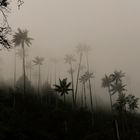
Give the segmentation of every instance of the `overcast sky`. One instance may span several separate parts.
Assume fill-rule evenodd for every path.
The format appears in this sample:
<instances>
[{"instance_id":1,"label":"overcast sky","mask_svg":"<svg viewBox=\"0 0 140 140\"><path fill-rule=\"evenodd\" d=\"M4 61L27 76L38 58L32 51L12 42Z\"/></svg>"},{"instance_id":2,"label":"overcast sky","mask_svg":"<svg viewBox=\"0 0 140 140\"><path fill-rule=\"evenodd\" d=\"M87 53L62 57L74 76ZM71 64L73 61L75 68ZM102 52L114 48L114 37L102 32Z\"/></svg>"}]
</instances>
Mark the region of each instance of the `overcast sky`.
<instances>
[{"instance_id":1,"label":"overcast sky","mask_svg":"<svg viewBox=\"0 0 140 140\"><path fill-rule=\"evenodd\" d=\"M97 90L100 86L101 80L105 73L109 73L115 70L121 70L126 72L127 77L126 79L131 87L134 94L139 95L140 87L139 89L140 81L139 75L140 69L140 14L140 0L74 0L24 0L25 2L19 11L16 7L14 7L16 3L13 2L12 11L9 17L9 22L12 28L16 31L18 27L29 30L29 35L33 37L34 39L33 43L30 49L31 53L31 58L37 55L45 57L47 59L51 57L63 58L67 53L71 53L75 51L75 47L80 43L84 43L89 44L92 48L92 52L90 53L91 69L92 71L94 67L94 71L96 75L97 86ZM9 60L12 67L12 55L9 51L5 53L4 57L9 58L8 64L9 66ZM9 70L9 74L12 72Z\"/></svg>"}]
</instances>

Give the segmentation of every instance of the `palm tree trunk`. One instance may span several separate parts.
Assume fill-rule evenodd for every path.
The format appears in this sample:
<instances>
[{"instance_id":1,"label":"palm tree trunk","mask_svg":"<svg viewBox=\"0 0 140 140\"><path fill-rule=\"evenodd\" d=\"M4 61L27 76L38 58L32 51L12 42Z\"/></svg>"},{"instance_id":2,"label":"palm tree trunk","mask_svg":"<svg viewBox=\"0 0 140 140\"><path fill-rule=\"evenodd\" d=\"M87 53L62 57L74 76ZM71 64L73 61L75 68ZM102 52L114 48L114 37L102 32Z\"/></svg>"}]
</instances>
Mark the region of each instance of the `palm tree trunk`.
<instances>
[{"instance_id":1,"label":"palm tree trunk","mask_svg":"<svg viewBox=\"0 0 140 140\"><path fill-rule=\"evenodd\" d=\"M89 78L89 84L90 96L91 108L92 113L93 111L93 106L92 93L91 82Z\"/></svg>"},{"instance_id":2,"label":"palm tree trunk","mask_svg":"<svg viewBox=\"0 0 140 140\"><path fill-rule=\"evenodd\" d=\"M91 84L91 80L90 79L88 80L89 84L90 96L91 109L92 113L93 111L93 105L92 92ZM89 66L88 57L88 53L86 54L87 66L87 72L89 72Z\"/></svg>"},{"instance_id":3,"label":"palm tree trunk","mask_svg":"<svg viewBox=\"0 0 140 140\"><path fill-rule=\"evenodd\" d=\"M113 114L113 107L112 109L113 105L112 98L110 91L110 87L109 85L108 90L110 99L111 111Z\"/></svg>"},{"instance_id":4,"label":"palm tree trunk","mask_svg":"<svg viewBox=\"0 0 140 140\"><path fill-rule=\"evenodd\" d=\"M39 67L38 73L39 71L38 80L38 96L40 96L40 64L39 66L38 69Z\"/></svg>"},{"instance_id":5,"label":"palm tree trunk","mask_svg":"<svg viewBox=\"0 0 140 140\"><path fill-rule=\"evenodd\" d=\"M86 90L85 83L83 84L84 90L84 97L85 109L87 107L86 96Z\"/></svg>"},{"instance_id":6,"label":"palm tree trunk","mask_svg":"<svg viewBox=\"0 0 140 140\"><path fill-rule=\"evenodd\" d=\"M84 87L82 86L81 99L81 106L83 109L83 99Z\"/></svg>"},{"instance_id":7,"label":"palm tree trunk","mask_svg":"<svg viewBox=\"0 0 140 140\"><path fill-rule=\"evenodd\" d=\"M89 85L90 95L90 102L91 106L92 120L92 127L94 125L94 121L93 114L94 110L93 105L92 92L91 81L89 77L88 83L89 81ZM87 65L87 70L89 74L89 65L88 56L88 52L86 55Z\"/></svg>"},{"instance_id":8,"label":"palm tree trunk","mask_svg":"<svg viewBox=\"0 0 140 140\"><path fill-rule=\"evenodd\" d=\"M64 106L66 102L66 97L64 92Z\"/></svg>"},{"instance_id":9,"label":"palm tree trunk","mask_svg":"<svg viewBox=\"0 0 140 140\"><path fill-rule=\"evenodd\" d=\"M32 79L31 80L32 72L32 65L30 61L30 83Z\"/></svg>"},{"instance_id":10,"label":"palm tree trunk","mask_svg":"<svg viewBox=\"0 0 140 140\"><path fill-rule=\"evenodd\" d=\"M78 88L79 80L80 70L82 59L83 54L81 53L80 52L80 57L78 70L76 82L75 97L75 103L76 105L77 96Z\"/></svg>"},{"instance_id":11,"label":"palm tree trunk","mask_svg":"<svg viewBox=\"0 0 140 140\"><path fill-rule=\"evenodd\" d=\"M56 84L56 63L54 64L55 66L54 65L55 68L55 86Z\"/></svg>"},{"instance_id":12,"label":"palm tree trunk","mask_svg":"<svg viewBox=\"0 0 140 140\"><path fill-rule=\"evenodd\" d=\"M26 78L25 80L26 76L25 63L25 53L24 42L22 42L23 56L23 92L25 96L26 92Z\"/></svg>"},{"instance_id":13,"label":"palm tree trunk","mask_svg":"<svg viewBox=\"0 0 140 140\"><path fill-rule=\"evenodd\" d=\"M73 71L72 63L70 63L71 69L71 73L72 85L72 93L73 105L75 105L75 101L74 92L74 82L73 73L72 69Z\"/></svg>"},{"instance_id":14,"label":"palm tree trunk","mask_svg":"<svg viewBox=\"0 0 140 140\"><path fill-rule=\"evenodd\" d=\"M15 52L14 65L14 89L16 86L16 48L15 50L14 48Z\"/></svg>"}]
</instances>

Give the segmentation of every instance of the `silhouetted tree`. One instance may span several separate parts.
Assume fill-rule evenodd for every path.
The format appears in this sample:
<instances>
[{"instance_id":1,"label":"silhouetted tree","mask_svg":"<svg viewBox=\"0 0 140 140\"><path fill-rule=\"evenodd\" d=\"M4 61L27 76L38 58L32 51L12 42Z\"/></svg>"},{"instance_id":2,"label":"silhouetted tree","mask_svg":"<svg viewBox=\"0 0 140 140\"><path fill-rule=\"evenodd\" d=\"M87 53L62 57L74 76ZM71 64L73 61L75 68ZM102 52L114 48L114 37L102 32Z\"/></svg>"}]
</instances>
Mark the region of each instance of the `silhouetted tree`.
<instances>
[{"instance_id":1,"label":"silhouetted tree","mask_svg":"<svg viewBox=\"0 0 140 140\"><path fill-rule=\"evenodd\" d=\"M128 108L131 113L135 111L137 108L138 110L138 104L139 98L138 98L131 94L129 94L126 98L126 103L128 104Z\"/></svg>"},{"instance_id":2,"label":"silhouetted tree","mask_svg":"<svg viewBox=\"0 0 140 140\"><path fill-rule=\"evenodd\" d=\"M83 75L82 75L79 80L81 81L79 82L83 84L82 85L83 88L82 95L84 92L84 106L87 107L86 94L86 86L87 78ZM83 94L82 97L83 98ZM83 99L82 99L82 100L83 100Z\"/></svg>"},{"instance_id":3,"label":"silhouetted tree","mask_svg":"<svg viewBox=\"0 0 140 140\"><path fill-rule=\"evenodd\" d=\"M54 75L55 83L56 85L57 73L57 69L56 71L57 67L56 69L57 63L60 61L58 59L54 58L52 58L51 61L54 65Z\"/></svg>"},{"instance_id":4,"label":"silhouetted tree","mask_svg":"<svg viewBox=\"0 0 140 140\"><path fill-rule=\"evenodd\" d=\"M65 96L65 95L70 93L68 92L72 90L71 88L70 90L71 82L67 83L67 78L63 79L61 80L60 78L59 80L59 85L54 85L55 87L55 92L56 90L59 94L60 93L61 96L64 96L64 105L65 103L65 99L66 101Z\"/></svg>"},{"instance_id":5,"label":"silhouetted tree","mask_svg":"<svg viewBox=\"0 0 140 140\"><path fill-rule=\"evenodd\" d=\"M0 12L1 12L3 17L3 21L0 22L4 22L3 23L0 28L0 44L5 48L10 48L11 47L10 42L8 39L9 34L11 33L11 29L8 23L7 16L6 17L6 12L8 12L8 5L10 4L8 0L1 0L0 3Z\"/></svg>"},{"instance_id":6,"label":"silhouetted tree","mask_svg":"<svg viewBox=\"0 0 140 140\"><path fill-rule=\"evenodd\" d=\"M32 76L32 68L33 68L32 63L31 61L29 61L26 63L27 76L28 76L31 82L31 76ZM28 72L30 72L28 73ZM29 75L28 74L29 74Z\"/></svg>"},{"instance_id":7,"label":"silhouetted tree","mask_svg":"<svg viewBox=\"0 0 140 140\"><path fill-rule=\"evenodd\" d=\"M40 93L40 87L41 73L40 68L43 63L44 59L43 57L37 57L39 56L35 57L35 59L33 61L34 64L37 65L38 65L38 96Z\"/></svg>"},{"instance_id":8,"label":"silhouetted tree","mask_svg":"<svg viewBox=\"0 0 140 140\"><path fill-rule=\"evenodd\" d=\"M0 25L0 42L1 46L8 49L12 47L11 42L8 38L11 34L12 29L11 28L9 25L7 18L7 14L5 13L10 13L10 9L9 6L11 1L9 0L0 0L0 12L1 12L3 17L3 21L0 22L4 22ZM19 7L23 4L23 1L21 0L17 0L18 4L18 8Z\"/></svg>"},{"instance_id":9,"label":"silhouetted tree","mask_svg":"<svg viewBox=\"0 0 140 140\"><path fill-rule=\"evenodd\" d=\"M112 111L113 102L112 101L111 87L112 80L113 82L111 75L107 76L106 73L104 78L102 78L102 87L104 88L108 88L109 97L110 97L111 111Z\"/></svg>"},{"instance_id":10,"label":"silhouetted tree","mask_svg":"<svg viewBox=\"0 0 140 140\"><path fill-rule=\"evenodd\" d=\"M117 82L115 83L121 83L122 82L122 78L125 77L125 73L124 73L120 70L121 71L117 71L115 70L113 74L111 74L112 79L115 81Z\"/></svg>"},{"instance_id":11,"label":"silhouetted tree","mask_svg":"<svg viewBox=\"0 0 140 140\"><path fill-rule=\"evenodd\" d=\"M84 72L86 73L82 76L86 78L85 79L88 81L92 78L94 78L93 73L89 73L88 71L86 72ZM90 92L90 98L91 110L93 113L93 104L92 95L91 88L91 84L89 84Z\"/></svg>"},{"instance_id":12,"label":"silhouetted tree","mask_svg":"<svg viewBox=\"0 0 140 140\"><path fill-rule=\"evenodd\" d=\"M68 63L70 65L70 69L69 72L71 76L72 82L72 95L73 103L75 106L75 101L74 88L74 79L73 75L74 73L73 66L73 62L77 61L76 60L73 55L65 55L67 56L63 59L65 59L65 63Z\"/></svg>"},{"instance_id":13,"label":"silhouetted tree","mask_svg":"<svg viewBox=\"0 0 140 140\"><path fill-rule=\"evenodd\" d=\"M76 51L79 55L79 61L77 75L76 82L75 95L75 104L77 99L78 86L79 82L80 70L82 59L84 51L84 45L83 44L79 44L76 48L77 50Z\"/></svg>"},{"instance_id":14,"label":"silhouetted tree","mask_svg":"<svg viewBox=\"0 0 140 140\"><path fill-rule=\"evenodd\" d=\"M24 91L24 95L26 92L26 85L25 81L26 83L25 78L26 74L25 67L25 44L29 47L31 45L31 41L34 40L32 38L28 37L28 31L26 30L22 30L19 28L18 27L18 32L16 32L13 36L13 40L12 40L15 46L20 46L20 44L23 50L23 69L24 81L24 85L23 83L24 89L23 87Z\"/></svg>"}]
</instances>

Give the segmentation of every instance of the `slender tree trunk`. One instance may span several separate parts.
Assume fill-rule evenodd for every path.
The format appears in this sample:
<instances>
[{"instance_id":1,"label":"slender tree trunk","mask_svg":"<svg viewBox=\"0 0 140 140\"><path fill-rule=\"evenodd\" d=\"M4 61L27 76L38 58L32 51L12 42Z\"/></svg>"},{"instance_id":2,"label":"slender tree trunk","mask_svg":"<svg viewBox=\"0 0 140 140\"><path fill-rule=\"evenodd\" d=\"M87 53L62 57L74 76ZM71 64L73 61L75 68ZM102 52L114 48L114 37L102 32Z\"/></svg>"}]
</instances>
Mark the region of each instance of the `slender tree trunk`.
<instances>
[{"instance_id":1,"label":"slender tree trunk","mask_svg":"<svg viewBox=\"0 0 140 140\"><path fill-rule=\"evenodd\" d=\"M118 124L117 120L115 120L114 123L115 123L115 127L116 137L117 140L120 140L120 136Z\"/></svg>"},{"instance_id":2,"label":"slender tree trunk","mask_svg":"<svg viewBox=\"0 0 140 140\"><path fill-rule=\"evenodd\" d=\"M113 114L113 106L112 97L110 91L110 87L109 85L108 89L110 100L111 111Z\"/></svg>"},{"instance_id":3,"label":"slender tree trunk","mask_svg":"<svg viewBox=\"0 0 140 140\"><path fill-rule=\"evenodd\" d=\"M73 71L72 63L70 63L71 70L71 74L72 84L72 93L73 105L75 105L75 101L74 92L74 82L73 73L72 69Z\"/></svg>"},{"instance_id":4,"label":"slender tree trunk","mask_svg":"<svg viewBox=\"0 0 140 140\"><path fill-rule=\"evenodd\" d=\"M79 80L80 70L82 59L83 54L81 53L80 52L80 57L78 70L76 82L75 97L75 103L76 105L77 96L78 88Z\"/></svg>"},{"instance_id":5,"label":"slender tree trunk","mask_svg":"<svg viewBox=\"0 0 140 140\"><path fill-rule=\"evenodd\" d=\"M30 83L32 79L31 80L32 76L32 63L30 61Z\"/></svg>"},{"instance_id":6,"label":"slender tree trunk","mask_svg":"<svg viewBox=\"0 0 140 140\"><path fill-rule=\"evenodd\" d=\"M38 66L39 70L37 71L39 72L38 77L38 96L40 96L40 77L41 79L40 74L40 63Z\"/></svg>"},{"instance_id":7,"label":"slender tree trunk","mask_svg":"<svg viewBox=\"0 0 140 140\"><path fill-rule=\"evenodd\" d=\"M64 106L66 102L66 97L64 92Z\"/></svg>"},{"instance_id":8,"label":"slender tree trunk","mask_svg":"<svg viewBox=\"0 0 140 140\"><path fill-rule=\"evenodd\" d=\"M14 48L15 52L14 65L14 89L16 86L16 62L17 64L16 59L16 48L15 50Z\"/></svg>"},{"instance_id":9,"label":"slender tree trunk","mask_svg":"<svg viewBox=\"0 0 140 140\"><path fill-rule=\"evenodd\" d=\"M50 71L50 84L52 87L52 71Z\"/></svg>"},{"instance_id":10,"label":"slender tree trunk","mask_svg":"<svg viewBox=\"0 0 140 140\"><path fill-rule=\"evenodd\" d=\"M55 70L55 86L56 84L56 63L54 64Z\"/></svg>"},{"instance_id":11,"label":"slender tree trunk","mask_svg":"<svg viewBox=\"0 0 140 140\"><path fill-rule=\"evenodd\" d=\"M23 56L23 90L24 96L26 93L26 76L25 63L25 53L24 42L22 42Z\"/></svg>"},{"instance_id":12,"label":"slender tree trunk","mask_svg":"<svg viewBox=\"0 0 140 140\"><path fill-rule=\"evenodd\" d=\"M84 87L82 86L81 99L81 106L83 109L83 99Z\"/></svg>"},{"instance_id":13,"label":"slender tree trunk","mask_svg":"<svg viewBox=\"0 0 140 140\"><path fill-rule=\"evenodd\" d=\"M84 97L85 109L87 107L86 94L86 90L85 83L83 84L84 90Z\"/></svg>"},{"instance_id":14,"label":"slender tree trunk","mask_svg":"<svg viewBox=\"0 0 140 140\"><path fill-rule=\"evenodd\" d=\"M89 78L89 85L90 95L90 99L91 109L92 113L94 111L93 108L93 104L92 93L91 82Z\"/></svg>"},{"instance_id":15,"label":"slender tree trunk","mask_svg":"<svg viewBox=\"0 0 140 140\"><path fill-rule=\"evenodd\" d=\"M95 106L97 112L98 109L98 101L96 91L95 83L93 83L94 88L95 92Z\"/></svg>"},{"instance_id":16,"label":"slender tree trunk","mask_svg":"<svg viewBox=\"0 0 140 140\"><path fill-rule=\"evenodd\" d=\"M94 110L93 105L92 92L91 81L89 77L88 83L89 81L89 85L90 97L90 103L91 107L92 119L91 117L92 121L92 127L94 124L94 117L93 119L94 114L93 116ZM89 74L89 65L88 56L88 52L86 55L87 65L87 70Z\"/></svg>"},{"instance_id":17,"label":"slender tree trunk","mask_svg":"<svg viewBox=\"0 0 140 140\"><path fill-rule=\"evenodd\" d=\"M89 77L88 83L89 81L89 86L90 94L90 98L91 110L93 113L93 105L92 92L91 81ZM88 58L88 54L86 54L87 66L87 70L89 74L89 65Z\"/></svg>"}]
</instances>

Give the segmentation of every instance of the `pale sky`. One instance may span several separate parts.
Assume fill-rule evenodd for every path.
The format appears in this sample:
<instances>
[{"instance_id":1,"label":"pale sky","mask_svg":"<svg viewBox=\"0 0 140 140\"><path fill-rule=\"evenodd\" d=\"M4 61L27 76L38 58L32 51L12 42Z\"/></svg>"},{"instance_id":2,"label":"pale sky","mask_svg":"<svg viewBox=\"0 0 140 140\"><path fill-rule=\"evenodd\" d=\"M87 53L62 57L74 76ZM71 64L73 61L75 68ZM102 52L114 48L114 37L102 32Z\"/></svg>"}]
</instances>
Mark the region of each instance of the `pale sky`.
<instances>
[{"instance_id":1,"label":"pale sky","mask_svg":"<svg viewBox=\"0 0 140 140\"><path fill-rule=\"evenodd\" d=\"M16 7L12 7L12 11L9 15L9 23L15 31L19 27L22 29L29 29L29 35L33 37L34 39L33 43L30 49L31 53L31 58L37 55L45 57L47 59L51 57L64 58L65 54L72 53L75 51L75 47L80 43L84 43L88 44L92 47L92 51L90 55L91 67L91 71L94 67L96 85L98 90L101 83L101 79L105 73L109 73L115 70L121 70L126 72L127 77L127 81L129 78L129 89L130 85L134 94L140 97L139 91L140 79L139 77L140 67L140 14L140 0L24 0L25 2L19 11ZM4 55L5 58L10 58L10 60L4 63L10 62L12 68L12 55L14 55L9 52ZM11 72L9 69L9 76ZM64 67L66 66L61 62ZM14 1L12 5L15 5Z\"/></svg>"}]
</instances>

